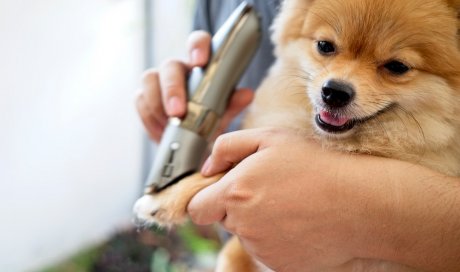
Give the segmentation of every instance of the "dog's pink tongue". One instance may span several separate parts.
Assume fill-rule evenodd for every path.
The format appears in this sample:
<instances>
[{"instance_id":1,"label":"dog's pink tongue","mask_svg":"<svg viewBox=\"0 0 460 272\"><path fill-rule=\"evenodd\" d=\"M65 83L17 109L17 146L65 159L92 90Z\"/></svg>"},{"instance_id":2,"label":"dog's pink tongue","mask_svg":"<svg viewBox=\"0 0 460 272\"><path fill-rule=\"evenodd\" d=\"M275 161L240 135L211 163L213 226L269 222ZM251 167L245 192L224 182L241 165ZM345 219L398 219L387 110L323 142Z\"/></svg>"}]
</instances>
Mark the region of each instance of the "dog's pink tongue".
<instances>
[{"instance_id":1,"label":"dog's pink tongue","mask_svg":"<svg viewBox=\"0 0 460 272\"><path fill-rule=\"evenodd\" d=\"M345 117L334 116L330 113L326 111L320 111L320 117L322 121L330 125L337 126L341 126L345 125L348 121L349 119Z\"/></svg>"}]
</instances>

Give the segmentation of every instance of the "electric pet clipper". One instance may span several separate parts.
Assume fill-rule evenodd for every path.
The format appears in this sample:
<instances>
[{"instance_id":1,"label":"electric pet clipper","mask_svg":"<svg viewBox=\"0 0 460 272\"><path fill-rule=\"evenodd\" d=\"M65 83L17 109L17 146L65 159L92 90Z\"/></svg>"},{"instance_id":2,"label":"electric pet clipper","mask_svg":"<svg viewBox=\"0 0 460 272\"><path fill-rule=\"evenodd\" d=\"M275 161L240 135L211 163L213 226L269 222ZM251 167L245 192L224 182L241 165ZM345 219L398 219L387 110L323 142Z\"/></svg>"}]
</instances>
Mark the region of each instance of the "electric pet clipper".
<instances>
[{"instance_id":1,"label":"electric pet clipper","mask_svg":"<svg viewBox=\"0 0 460 272\"><path fill-rule=\"evenodd\" d=\"M209 138L215 130L226 108L234 88L254 55L259 44L261 35L259 19L252 7L243 2L232 14L213 37L211 45L211 59L204 69L197 67L192 70L188 80L188 94L189 100L187 105L188 111L184 119L170 118L157 151L150 174L146 183L145 194L157 192L193 173L198 171L206 152Z\"/></svg>"}]
</instances>

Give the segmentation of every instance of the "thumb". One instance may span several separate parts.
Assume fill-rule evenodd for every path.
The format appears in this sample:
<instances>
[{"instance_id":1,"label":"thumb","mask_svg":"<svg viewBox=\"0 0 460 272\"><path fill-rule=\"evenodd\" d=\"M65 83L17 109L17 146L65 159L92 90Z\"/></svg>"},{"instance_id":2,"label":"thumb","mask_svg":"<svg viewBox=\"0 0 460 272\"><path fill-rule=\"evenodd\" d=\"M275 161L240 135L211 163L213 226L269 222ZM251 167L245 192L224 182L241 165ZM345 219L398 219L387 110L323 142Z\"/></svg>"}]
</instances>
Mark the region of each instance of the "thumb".
<instances>
[{"instance_id":1,"label":"thumb","mask_svg":"<svg viewBox=\"0 0 460 272\"><path fill-rule=\"evenodd\" d=\"M226 205L223 197L229 185L228 179L221 178L223 179L206 187L200 191L192 198L187 207L187 212L194 223L200 225L205 225L221 221L226 215Z\"/></svg>"},{"instance_id":2,"label":"thumb","mask_svg":"<svg viewBox=\"0 0 460 272\"><path fill-rule=\"evenodd\" d=\"M224 134L218 137L215 142L210 156L205 162L201 171L204 176L208 176L226 171L247 157L255 153L260 149L266 135L265 130L261 129L248 129Z\"/></svg>"},{"instance_id":3,"label":"thumb","mask_svg":"<svg viewBox=\"0 0 460 272\"><path fill-rule=\"evenodd\" d=\"M263 129L249 129L225 134L220 136L216 141L213 147L212 153L203 167L202 174L208 176L217 173L223 172L250 155L258 151L265 133ZM214 222L222 221L226 215L226 200L225 196L236 177L233 171L229 171L217 182L205 188L196 194L188 204L187 210L193 222L197 224L210 224Z\"/></svg>"},{"instance_id":4,"label":"thumb","mask_svg":"<svg viewBox=\"0 0 460 272\"><path fill-rule=\"evenodd\" d=\"M188 64L192 67L199 66L201 67L207 64L210 57L211 51L211 42L212 38L208 32L198 30L193 32L190 34L187 42L187 46L189 58Z\"/></svg>"},{"instance_id":5,"label":"thumb","mask_svg":"<svg viewBox=\"0 0 460 272\"><path fill-rule=\"evenodd\" d=\"M273 130L267 129L249 129L225 134L219 137L214 144L211 156L206 162L202 170L207 176L222 172L230 168L247 157L266 147L265 139L272 137ZM192 220L197 224L209 224L221 221L225 218L227 209L226 204L226 196L230 190L235 180L238 180L237 172L231 170L224 175L219 181L205 188L196 194L189 203L187 210Z\"/></svg>"}]
</instances>

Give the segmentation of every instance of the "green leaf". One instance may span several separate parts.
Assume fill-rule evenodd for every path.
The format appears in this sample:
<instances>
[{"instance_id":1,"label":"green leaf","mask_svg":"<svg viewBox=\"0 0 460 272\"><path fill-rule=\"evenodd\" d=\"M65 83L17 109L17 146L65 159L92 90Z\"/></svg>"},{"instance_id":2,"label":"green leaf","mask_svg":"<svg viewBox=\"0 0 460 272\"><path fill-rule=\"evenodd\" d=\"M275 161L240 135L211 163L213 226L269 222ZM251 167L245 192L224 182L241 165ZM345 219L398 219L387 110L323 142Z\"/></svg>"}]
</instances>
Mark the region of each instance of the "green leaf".
<instances>
[{"instance_id":1,"label":"green leaf","mask_svg":"<svg viewBox=\"0 0 460 272\"><path fill-rule=\"evenodd\" d=\"M193 224L189 223L182 226L178 229L178 233L182 240L184 241L186 248L195 254L208 253L214 253L218 251L220 245L216 241L207 239L200 236L196 230L196 228Z\"/></svg>"}]
</instances>

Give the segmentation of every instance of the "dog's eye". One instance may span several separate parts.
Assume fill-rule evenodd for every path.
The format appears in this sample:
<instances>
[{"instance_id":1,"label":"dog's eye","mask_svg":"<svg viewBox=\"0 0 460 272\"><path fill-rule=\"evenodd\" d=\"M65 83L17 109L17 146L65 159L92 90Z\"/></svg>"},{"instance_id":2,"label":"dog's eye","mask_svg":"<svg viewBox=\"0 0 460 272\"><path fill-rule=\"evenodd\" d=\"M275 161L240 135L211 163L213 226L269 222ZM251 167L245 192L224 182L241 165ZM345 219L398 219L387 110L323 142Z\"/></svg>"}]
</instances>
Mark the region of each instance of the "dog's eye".
<instances>
[{"instance_id":1,"label":"dog's eye","mask_svg":"<svg viewBox=\"0 0 460 272\"><path fill-rule=\"evenodd\" d=\"M333 43L326 41L318 41L317 43L317 47L320 54L325 55L330 55L334 53L336 49Z\"/></svg>"},{"instance_id":2,"label":"dog's eye","mask_svg":"<svg viewBox=\"0 0 460 272\"><path fill-rule=\"evenodd\" d=\"M397 75L401 75L404 74L410 70L410 68L404 64L402 62L393 60L394 61L387 62L384 66L387 70L393 74Z\"/></svg>"}]
</instances>

